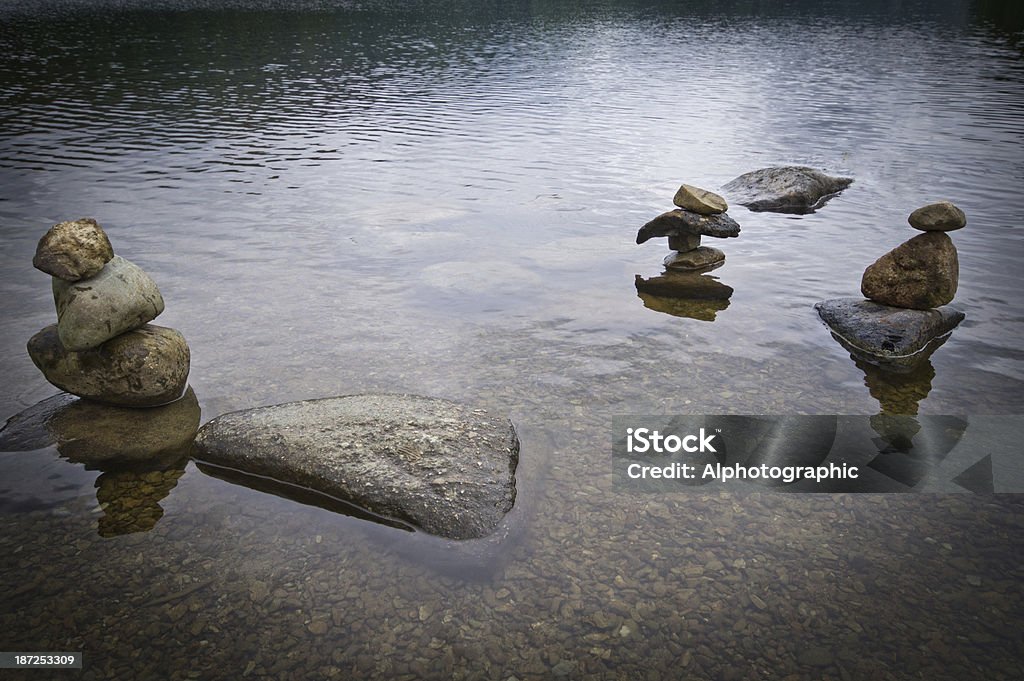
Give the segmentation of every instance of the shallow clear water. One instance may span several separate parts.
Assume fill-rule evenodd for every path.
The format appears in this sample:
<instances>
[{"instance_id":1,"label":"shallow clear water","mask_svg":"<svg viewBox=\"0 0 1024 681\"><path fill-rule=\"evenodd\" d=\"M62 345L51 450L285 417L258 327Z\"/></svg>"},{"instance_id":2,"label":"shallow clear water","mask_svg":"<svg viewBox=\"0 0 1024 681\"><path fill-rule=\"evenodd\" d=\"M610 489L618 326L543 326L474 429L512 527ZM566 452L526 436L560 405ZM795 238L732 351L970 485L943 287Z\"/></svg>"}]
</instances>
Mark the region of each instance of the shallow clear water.
<instances>
[{"instance_id":1,"label":"shallow clear water","mask_svg":"<svg viewBox=\"0 0 1024 681\"><path fill-rule=\"evenodd\" d=\"M0 649L85 650L85 678L239 678L382 677L666 676L682 669L699 678L824 677L1018 678L1023 672L1019 639L1021 507L1014 497L686 495L637 497L611 487L609 434L612 416L645 413L1019 414L1024 400L1024 303L1020 298L1024 164L1024 65L1014 9L997 3L845 7L813 2L760 11L743 4L594 3L589 5L456 3L222 3L212 2L8 2L0 5L0 390L0 416L12 415L53 394L25 354L24 341L54 318L47 277L30 267L36 240L54 222L88 215L100 220L118 251L153 274L168 305L158 322L182 330L192 347L192 384L206 420L229 410L296 399L381 390L411 392L479 403L510 414L523 441L515 535L484 574L416 558L422 538L220 481L183 462L155 474L98 473L57 458L53 449L0 455L2 585L13 596L3 610ZM857 295L863 268L914 233L905 218L915 207L944 197L964 208L970 225L953 234L962 267L956 303L968 317L923 369L898 381L856 365L819 322L812 305L823 298ZM731 210L744 232L720 245L728 260L711 275L735 290L725 307L684 318L649 309L637 294L633 277L660 274L664 242L633 243L638 226L665 209L680 181L714 189L749 169L793 162L855 177L854 185L816 214L798 216Z\"/></svg>"}]
</instances>

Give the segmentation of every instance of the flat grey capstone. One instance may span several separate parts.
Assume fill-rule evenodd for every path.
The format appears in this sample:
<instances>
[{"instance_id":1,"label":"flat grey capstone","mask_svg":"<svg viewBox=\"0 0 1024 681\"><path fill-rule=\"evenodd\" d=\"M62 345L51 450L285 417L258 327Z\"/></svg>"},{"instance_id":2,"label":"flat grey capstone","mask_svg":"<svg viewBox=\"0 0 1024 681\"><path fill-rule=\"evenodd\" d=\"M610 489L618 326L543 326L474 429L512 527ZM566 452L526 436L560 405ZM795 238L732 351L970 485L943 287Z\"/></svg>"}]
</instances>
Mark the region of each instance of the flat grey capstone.
<instances>
[{"instance_id":1,"label":"flat grey capstone","mask_svg":"<svg viewBox=\"0 0 1024 681\"><path fill-rule=\"evenodd\" d=\"M764 211L788 213L810 213L824 205L833 196L853 183L853 178L830 176L813 168L802 166L784 166L759 169L739 176L722 187L731 202L741 204L753 211Z\"/></svg>"},{"instance_id":2,"label":"flat grey capstone","mask_svg":"<svg viewBox=\"0 0 1024 681\"><path fill-rule=\"evenodd\" d=\"M636 243L641 244L652 238L678 236L686 234L699 235L721 238L737 237L740 232L740 225L725 213L710 215L703 215L684 209L676 209L662 214L642 226L638 232Z\"/></svg>"},{"instance_id":3,"label":"flat grey capstone","mask_svg":"<svg viewBox=\"0 0 1024 681\"><path fill-rule=\"evenodd\" d=\"M332 496L380 516L406 523L431 534L451 539L474 539L490 535L513 506L516 495L515 471L518 463L519 440L509 419L482 410L436 398L393 394L367 394L325 398L250 409L222 415L203 426L196 437L196 460L303 487Z\"/></svg>"},{"instance_id":4,"label":"flat grey capstone","mask_svg":"<svg viewBox=\"0 0 1024 681\"><path fill-rule=\"evenodd\" d=\"M841 298L822 301L814 305L818 314L837 337L857 350L883 361L908 357L922 350L932 341L952 331L965 317L964 313L950 306L945 306L928 310L917 310L893 307L858 298Z\"/></svg>"}]
</instances>

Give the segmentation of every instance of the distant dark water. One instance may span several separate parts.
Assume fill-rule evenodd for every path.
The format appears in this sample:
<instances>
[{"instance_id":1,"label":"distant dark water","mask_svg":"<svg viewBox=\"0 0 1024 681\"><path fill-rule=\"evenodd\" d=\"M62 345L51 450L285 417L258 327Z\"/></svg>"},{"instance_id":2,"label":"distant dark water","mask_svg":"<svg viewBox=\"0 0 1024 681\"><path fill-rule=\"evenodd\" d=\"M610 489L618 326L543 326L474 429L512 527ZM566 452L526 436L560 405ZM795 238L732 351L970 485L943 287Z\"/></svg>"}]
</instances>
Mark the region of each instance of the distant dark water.
<instances>
[{"instance_id":1,"label":"distant dark water","mask_svg":"<svg viewBox=\"0 0 1024 681\"><path fill-rule=\"evenodd\" d=\"M160 323L181 329L193 347L192 383L207 420L229 409L336 394L392 389L479 402L510 414L523 436L521 511L525 532L491 579L455 579L418 564L396 532L217 481L195 469L95 475L44 451L1 455L0 584L7 592L0 649L86 650L86 678L240 677L296 678L433 676L447 678L636 677L685 669L700 679L721 674L864 678L888 661L890 678L1019 678L1019 641L1021 512L1014 497L738 497L709 494L636 498L610 487L610 418L630 413L1020 413L1024 400L1024 310L1019 263L1024 259L1024 78L1020 12L1013 3L791 3L135 2L64 2L0 2L0 200L0 418L54 394L29 361L23 343L53 318L48 279L29 265L37 238L56 221L92 215L107 229L117 251L154 275L168 304ZM857 295L861 272L878 256L913 235L905 216L923 204L946 197L964 208L970 224L953 235L962 263L958 304L968 319L917 373L899 380L855 364L821 326L811 306L822 298ZM637 296L633 278L661 273L662 243L633 244L636 228L666 208L681 181L713 189L754 167L802 163L856 178L853 186L815 215L794 216L731 210L744 232L720 245L728 260L711 275L735 291L723 305L674 305L666 315Z\"/></svg>"}]
</instances>

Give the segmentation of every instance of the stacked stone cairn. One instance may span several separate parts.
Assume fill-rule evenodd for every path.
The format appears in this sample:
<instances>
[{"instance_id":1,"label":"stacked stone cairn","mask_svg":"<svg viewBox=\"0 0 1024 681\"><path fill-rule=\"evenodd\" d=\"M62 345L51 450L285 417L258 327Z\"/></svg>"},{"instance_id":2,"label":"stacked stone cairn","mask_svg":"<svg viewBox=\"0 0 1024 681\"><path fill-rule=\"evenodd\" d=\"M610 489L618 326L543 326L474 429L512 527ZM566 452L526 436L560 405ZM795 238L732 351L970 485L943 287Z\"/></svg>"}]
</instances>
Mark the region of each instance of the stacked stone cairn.
<instances>
[{"instance_id":1,"label":"stacked stone cairn","mask_svg":"<svg viewBox=\"0 0 1024 681\"><path fill-rule=\"evenodd\" d=\"M673 202L679 208L660 215L644 225L639 231L636 240L638 245L654 237L667 237L670 251L663 264L670 270L695 271L712 269L725 261L725 254L720 249L700 245L702 236L721 238L737 237L741 227L725 213L729 207L722 197L712 192L683 183L676 193Z\"/></svg>"},{"instance_id":2,"label":"stacked stone cairn","mask_svg":"<svg viewBox=\"0 0 1024 681\"><path fill-rule=\"evenodd\" d=\"M106 404L129 407L150 407L173 402L185 393L191 354L184 338L177 330L148 324L164 311L164 301L154 281L140 267L115 254L107 236L96 220L84 218L55 225L40 240L33 262L36 268L52 276L52 287L58 321L37 333L28 341L28 352L33 362L51 384L71 394Z\"/></svg>"},{"instance_id":3,"label":"stacked stone cairn","mask_svg":"<svg viewBox=\"0 0 1024 681\"><path fill-rule=\"evenodd\" d=\"M838 340L859 356L907 371L926 355L920 352L933 341L944 337L964 319L963 313L948 305L957 292L959 269L957 250L947 233L966 226L965 213L951 202L942 201L918 208L907 218L910 225L924 233L910 239L879 258L864 271L860 291L866 299L844 298L821 301L815 307Z\"/></svg>"}]
</instances>

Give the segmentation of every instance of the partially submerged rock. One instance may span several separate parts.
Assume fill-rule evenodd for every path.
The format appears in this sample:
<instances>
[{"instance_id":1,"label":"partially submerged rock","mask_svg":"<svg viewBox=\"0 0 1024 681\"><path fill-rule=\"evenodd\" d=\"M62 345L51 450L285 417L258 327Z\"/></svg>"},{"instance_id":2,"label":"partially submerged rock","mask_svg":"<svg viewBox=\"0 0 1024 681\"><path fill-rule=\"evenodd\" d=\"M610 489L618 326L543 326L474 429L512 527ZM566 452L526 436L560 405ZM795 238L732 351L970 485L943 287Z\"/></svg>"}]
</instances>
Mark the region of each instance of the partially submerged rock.
<instances>
[{"instance_id":1,"label":"partially submerged rock","mask_svg":"<svg viewBox=\"0 0 1024 681\"><path fill-rule=\"evenodd\" d=\"M174 329L148 324L140 328L120 335L95 348L81 351L68 350L61 342L56 325L47 326L28 341L28 352L33 362L51 384L69 393L113 405L131 407L149 407L169 403L181 397L186 388L190 362L189 348L183 336Z\"/></svg>"},{"instance_id":2,"label":"partially submerged rock","mask_svg":"<svg viewBox=\"0 0 1024 681\"><path fill-rule=\"evenodd\" d=\"M62 222L55 225L40 239L33 260L34 267L59 279L72 282L96 275L113 256L113 250L108 237L96 221L90 218L83 218L78 220Z\"/></svg>"},{"instance_id":3,"label":"partially submerged rock","mask_svg":"<svg viewBox=\"0 0 1024 681\"><path fill-rule=\"evenodd\" d=\"M641 244L652 238L661 237L672 237L686 234L703 235L720 238L737 237L741 231L738 223L726 214L706 215L701 215L685 209L678 209L661 214L640 228L636 240L636 244Z\"/></svg>"},{"instance_id":4,"label":"partially submerged rock","mask_svg":"<svg viewBox=\"0 0 1024 681\"><path fill-rule=\"evenodd\" d=\"M948 304L953 300L957 290L959 269L957 251L951 239L943 232L928 232L914 237L882 256L865 270L861 284L861 292L865 297L884 305L921 310L925 310Z\"/></svg>"},{"instance_id":5,"label":"partially submerged rock","mask_svg":"<svg viewBox=\"0 0 1024 681\"><path fill-rule=\"evenodd\" d=\"M857 298L839 298L816 303L815 308L822 319L841 343L851 351L855 351L863 358L879 363L904 362L909 358L950 332L965 318L963 313L949 306L926 310L915 310L888 306Z\"/></svg>"},{"instance_id":6,"label":"partially submerged rock","mask_svg":"<svg viewBox=\"0 0 1024 681\"><path fill-rule=\"evenodd\" d=\"M277 405L224 414L203 426L196 437L196 458L200 461L302 487L339 499L377 515L410 525L432 534L452 539L476 539L492 534L513 505L516 495L515 474L520 444L512 425L506 418L444 400L410 395L367 395L336 397Z\"/></svg>"},{"instance_id":7,"label":"partially submerged rock","mask_svg":"<svg viewBox=\"0 0 1024 681\"><path fill-rule=\"evenodd\" d=\"M726 212L728 208L727 202L719 195L701 188L686 184L682 184L675 194L673 202L676 206L704 215L712 215Z\"/></svg>"},{"instance_id":8,"label":"partially submerged rock","mask_svg":"<svg viewBox=\"0 0 1024 681\"><path fill-rule=\"evenodd\" d=\"M725 261L725 253L717 248L702 246L695 249L683 252L672 252L663 261L664 266L671 270L704 270L720 264Z\"/></svg>"},{"instance_id":9,"label":"partially submerged rock","mask_svg":"<svg viewBox=\"0 0 1024 681\"><path fill-rule=\"evenodd\" d=\"M722 187L732 202L746 206L751 211L764 211L801 214L813 212L853 182L852 178L830 176L812 168L801 166L787 166L760 169L741 175Z\"/></svg>"},{"instance_id":10,"label":"partially submerged rock","mask_svg":"<svg viewBox=\"0 0 1024 681\"><path fill-rule=\"evenodd\" d=\"M65 392L46 399L10 418L0 431L0 451L25 451L45 448L55 444L59 453L73 461L86 464L150 462L185 455L200 424L200 407L194 393L190 388L182 398L168 405L146 409L115 407L77 398Z\"/></svg>"},{"instance_id":11,"label":"partially submerged rock","mask_svg":"<svg viewBox=\"0 0 1024 681\"><path fill-rule=\"evenodd\" d=\"M114 256L97 275L73 283L56 278L52 280L53 295L57 311L59 336L65 348L75 351L93 348L125 332L139 327L156 318L164 309L164 301L154 281L141 268L119 256Z\"/></svg>"},{"instance_id":12,"label":"partially submerged rock","mask_svg":"<svg viewBox=\"0 0 1024 681\"><path fill-rule=\"evenodd\" d=\"M966 225L967 219L965 213L953 203L948 201L941 201L917 208L908 217L909 224L916 229L927 232L932 231L948 232L962 228Z\"/></svg>"}]
</instances>

